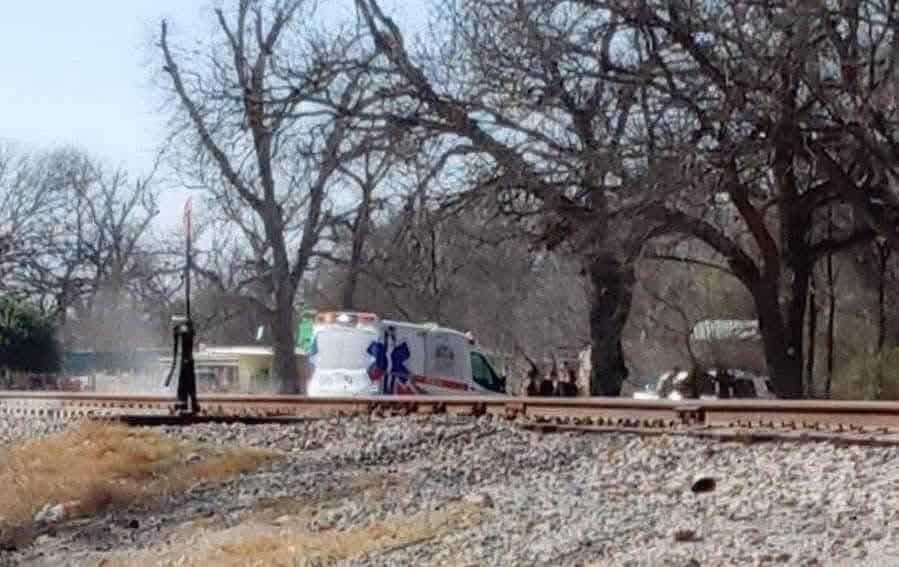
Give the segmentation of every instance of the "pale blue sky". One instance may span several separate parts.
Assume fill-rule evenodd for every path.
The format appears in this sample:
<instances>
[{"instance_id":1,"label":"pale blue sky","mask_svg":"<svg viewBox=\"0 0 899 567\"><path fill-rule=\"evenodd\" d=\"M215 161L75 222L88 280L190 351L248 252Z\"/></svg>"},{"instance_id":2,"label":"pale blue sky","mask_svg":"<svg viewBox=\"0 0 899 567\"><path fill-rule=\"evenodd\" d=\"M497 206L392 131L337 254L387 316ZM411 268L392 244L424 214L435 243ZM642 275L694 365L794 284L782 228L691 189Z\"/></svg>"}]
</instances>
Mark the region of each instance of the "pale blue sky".
<instances>
[{"instance_id":1,"label":"pale blue sky","mask_svg":"<svg viewBox=\"0 0 899 567\"><path fill-rule=\"evenodd\" d=\"M44 0L8 1L4 3L0 26L0 137L38 149L70 144L83 148L112 165L123 165L136 172L147 171L164 136L163 117L158 113L159 93L151 86L152 68L160 64L152 43L161 17L170 18L179 41L189 34L210 33L213 0ZM384 1L385 8L394 13L404 28L418 28L424 21L424 10L416 0ZM341 19L352 14L352 0L322 0L319 15L326 20ZM184 193L177 191L165 196L163 204L183 203ZM176 220L180 211L162 219L165 226Z\"/></svg>"}]
</instances>

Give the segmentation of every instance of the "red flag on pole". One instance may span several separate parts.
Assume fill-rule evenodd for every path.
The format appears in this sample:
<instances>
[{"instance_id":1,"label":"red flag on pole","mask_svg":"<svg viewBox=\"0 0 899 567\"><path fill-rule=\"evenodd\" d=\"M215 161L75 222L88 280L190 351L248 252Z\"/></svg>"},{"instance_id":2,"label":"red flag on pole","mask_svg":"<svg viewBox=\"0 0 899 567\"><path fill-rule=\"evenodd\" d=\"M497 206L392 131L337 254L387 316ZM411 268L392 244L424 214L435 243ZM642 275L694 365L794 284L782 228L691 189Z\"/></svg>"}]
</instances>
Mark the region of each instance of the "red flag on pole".
<instances>
[{"instance_id":1,"label":"red flag on pole","mask_svg":"<svg viewBox=\"0 0 899 567\"><path fill-rule=\"evenodd\" d=\"M189 237L191 236L191 218L192 202L192 198L188 198L185 205L184 212L184 226L186 235Z\"/></svg>"},{"instance_id":2,"label":"red flag on pole","mask_svg":"<svg viewBox=\"0 0 899 567\"><path fill-rule=\"evenodd\" d=\"M185 277L186 310L188 321L191 317L190 304L191 248L191 241L192 237L191 232L191 218L192 200L188 197L184 210L184 220L186 252Z\"/></svg>"}]
</instances>

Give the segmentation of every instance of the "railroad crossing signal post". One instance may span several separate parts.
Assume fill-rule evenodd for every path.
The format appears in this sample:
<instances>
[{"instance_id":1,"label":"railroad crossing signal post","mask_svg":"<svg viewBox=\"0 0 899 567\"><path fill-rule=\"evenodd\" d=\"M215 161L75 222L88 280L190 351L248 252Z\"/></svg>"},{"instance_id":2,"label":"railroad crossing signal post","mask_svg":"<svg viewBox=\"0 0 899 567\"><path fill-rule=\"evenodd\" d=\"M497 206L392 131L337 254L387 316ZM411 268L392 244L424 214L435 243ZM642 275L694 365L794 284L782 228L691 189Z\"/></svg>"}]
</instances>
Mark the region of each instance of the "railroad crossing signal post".
<instances>
[{"instance_id":1,"label":"railroad crossing signal post","mask_svg":"<svg viewBox=\"0 0 899 567\"><path fill-rule=\"evenodd\" d=\"M176 411L180 413L192 415L199 411L199 405L197 399L197 392L195 368L193 350L195 331L191 320L187 318L176 323L173 330L174 345L175 353L180 349L181 353L178 381ZM172 377L170 373L166 386Z\"/></svg>"},{"instance_id":2,"label":"railroad crossing signal post","mask_svg":"<svg viewBox=\"0 0 899 567\"><path fill-rule=\"evenodd\" d=\"M165 383L166 388L170 383L178 357L179 348L181 353L178 381L176 411L181 414L192 415L199 412L199 404L197 398L197 389L193 349L195 336L195 328L192 321L190 306L191 245L191 202L189 198L185 206L184 218L186 234L186 260L184 277L186 297L186 318L173 317L174 326L173 331L173 361L171 369Z\"/></svg>"}]
</instances>

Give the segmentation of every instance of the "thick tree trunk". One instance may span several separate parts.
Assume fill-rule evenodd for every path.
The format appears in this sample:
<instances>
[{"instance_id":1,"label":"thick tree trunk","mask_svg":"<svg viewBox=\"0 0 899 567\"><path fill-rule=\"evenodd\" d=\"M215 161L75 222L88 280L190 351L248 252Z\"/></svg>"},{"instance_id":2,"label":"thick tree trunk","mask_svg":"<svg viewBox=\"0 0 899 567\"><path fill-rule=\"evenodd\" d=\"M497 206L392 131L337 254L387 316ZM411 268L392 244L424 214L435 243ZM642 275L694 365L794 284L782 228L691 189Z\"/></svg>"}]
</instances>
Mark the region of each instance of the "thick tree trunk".
<instances>
[{"instance_id":1,"label":"thick tree trunk","mask_svg":"<svg viewBox=\"0 0 899 567\"><path fill-rule=\"evenodd\" d=\"M348 271L342 292L342 299L341 303L344 310L351 310L355 309L355 292L358 285L359 273L358 267L351 264Z\"/></svg>"},{"instance_id":2,"label":"thick tree trunk","mask_svg":"<svg viewBox=\"0 0 899 567\"><path fill-rule=\"evenodd\" d=\"M835 284L832 266L832 258L828 256L828 302L826 332L827 344L826 375L825 396L830 399L834 374L835 362L835 327L836 303Z\"/></svg>"},{"instance_id":3,"label":"thick tree trunk","mask_svg":"<svg viewBox=\"0 0 899 567\"><path fill-rule=\"evenodd\" d=\"M795 147L788 134L796 123L796 98L793 86L795 79L787 73L783 73L784 88L781 94L781 112L778 135L773 138L775 150L773 156L772 171L779 199L779 250L772 238L757 238L763 260L761 274L753 294L756 305L769 375L778 395L785 398L801 398L804 394L803 382L804 328L810 281L814 260L808 243L813 227L811 209L803 205L795 168ZM757 214L753 219L756 223L754 232L760 235L770 235L759 225L764 224L764 216L754 209Z\"/></svg>"},{"instance_id":4,"label":"thick tree trunk","mask_svg":"<svg viewBox=\"0 0 899 567\"><path fill-rule=\"evenodd\" d=\"M275 309L271 316L271 323L273 354L272 374L279 385L279 389L282 394L304 394L305 387L300 382L296 351L296 336L294 302L298 285L305 270L307 257L301 257L297 270L300 275L295 281L288 257L284 226L283 210L279 204L270 205L265 223L266 237L271 244L273 258L271 276L271 286Z\"/></svg>"},{"instance_id":5,"label":"thick tree trunk","mask_svg":"<svg viewBox=\"0 0 899 567\"><path fill-rule=\"evenodd\" d=\"M802 357L794 351L783 342L777 340L777 336L783 336L783 333L769 333L763 333L763 338L767 367L778 396L783 398L796 399L803 397L802 375L803 369Z\"/></svg>"},{"instance_id":6,"label":"thick tree trunk","mask_svg":"<svg viewBox=\"0 0 899 567\"><path fill-rule=\"evenodd\" d=\"M292 307L278 309L271 321L274 354L272 372L280 385L280 394L304 394L304 384L300 384L296 352L295 340L294 317Z\"/></svg>"},{"instance_id":7,"label":"thick tree trunk","mask_svg":"<svg viewBox=\"0 0 899 567\"><path fill-rule=\"evenodd\" d=\"M882 353L885 346L887 333L887 306L886 295L889 263L891 250L887 244L877 244L878 260L878 329L877 350L878 354Z\"/></svg>"},{"instance_id":8,"label":"thick tree trunk","mask_svg":"<svg viewBox=\"0 0 899 567\"><path fill-rule=\"evenodd\" d=\"M819 307L818 309L816 287L813 282L809 295L807 335L808 347L806 361L806 395L811 398L814 398L816 394L816 387L814 375L816 356L818 317Z\"/></svg>"},{"instance_id":9,"label":"thick tree trunk","mask_svg":"<svg viewBox=\"0 0 899 567\"><path fill-rule=\"evenodd\" d=\"M67 280L63 283L63 288L57 298L58 320L58 330L60 338L60 344L61 348L64 352L72 348L73 340L73 334L68 321L68 312L70 304L69 297L69 285Z\"/></svg>"},{"instance_id":10,"label":"thick tree trunk","mask_svg":"<svg viewBox=\"0 0 899 567\"><path fill-rule=\"evenodd\" d=\"M768 371L778 396L785 398L801 398L803 394L802 379L803 366L802 343L795 344L796 333L787 328L785 320L780 309L778 287L777 282L761 282L753 292L755 306L757 311ZM800 324L799 334L800 338L802 331Z\"/></svg>"},{"instance_id":11,"label":"thick tree trunk","mask_svg":"<svg viewBox=\"0 0 899 567\"><path fill-rule=\"evenodd\" d=\"M790 365L798 365L799 370L798 377L794 380L799 383L794 385L792 376L787 381L790 385L785 389L792 394L794 388L798 386L798 394L794 397L803 397L805 393L804 377L805 373L805 345L804 326L808 304L811 273L811 262L802 262L794 268L791 286L791 293L787 302L786 332L787 338L787 353Z\"/></svg>"},{"instance_id":12,"label":"thick tree trunk","mask_svg":"<svg viewBox=\"0 0 899 567\"><path fill-rule=\"evenodd\" d=\"M604 396L620 396L623 383L628 377L622 346L622 336L631 306L635 276L633 264L623 264L612 255L604 255L589 261L587 269L592 286L590 317L591 345L591 370L590 391L591 395Z\"/></svg>"},{"instance_id":13,"label":"thick tree trunk","mask_svg":"<svg viewBox=\"0 0 899 567\"><path fill-rule=\"evenodd\" d=\"M826 274L828 294L827 337L827 374L825 390L825 396L830 399L834 374L835 358L835 326L836 304L836 277L834 269L833 254L829 253L826 259ZM833 219L833 208L829 206L828 215L827 237L832 239L834 226Z\"/></svg>"}]
</instances>

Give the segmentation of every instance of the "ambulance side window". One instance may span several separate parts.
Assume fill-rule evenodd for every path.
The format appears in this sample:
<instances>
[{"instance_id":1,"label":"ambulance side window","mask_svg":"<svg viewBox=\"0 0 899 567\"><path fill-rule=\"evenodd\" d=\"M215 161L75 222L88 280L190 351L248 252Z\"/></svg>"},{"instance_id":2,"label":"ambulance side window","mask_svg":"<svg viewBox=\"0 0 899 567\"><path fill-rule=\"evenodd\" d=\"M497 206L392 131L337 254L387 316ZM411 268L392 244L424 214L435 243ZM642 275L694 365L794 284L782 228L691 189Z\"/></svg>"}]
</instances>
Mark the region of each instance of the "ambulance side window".
<instances>
[{"instance_id":1,"label":"ambulance side window","mask_svg":"<svg viewBox=\"0 0 899 567\"><path fill-rule=\"evenodd\" d=\"M490 390L496 390L498 386L496 378L489 364L481 354L476 352L470 352L472 372L472 377L475 383Z\"/></svg>"}]
</instances>

